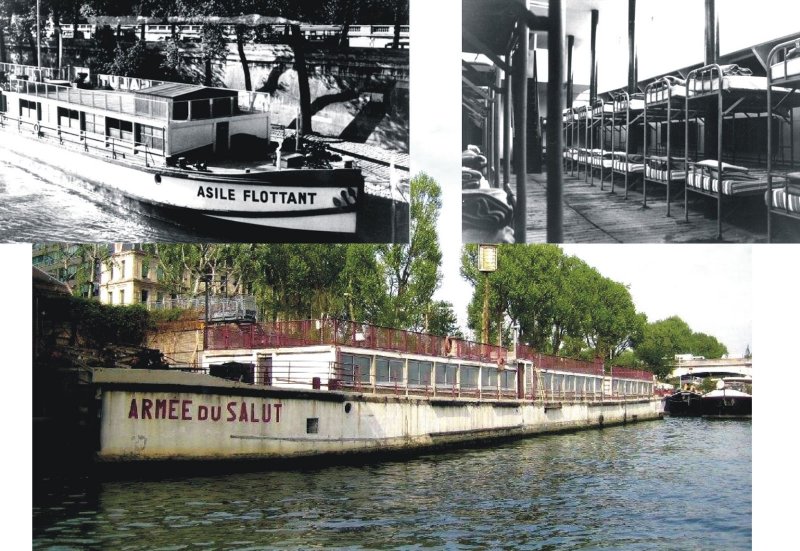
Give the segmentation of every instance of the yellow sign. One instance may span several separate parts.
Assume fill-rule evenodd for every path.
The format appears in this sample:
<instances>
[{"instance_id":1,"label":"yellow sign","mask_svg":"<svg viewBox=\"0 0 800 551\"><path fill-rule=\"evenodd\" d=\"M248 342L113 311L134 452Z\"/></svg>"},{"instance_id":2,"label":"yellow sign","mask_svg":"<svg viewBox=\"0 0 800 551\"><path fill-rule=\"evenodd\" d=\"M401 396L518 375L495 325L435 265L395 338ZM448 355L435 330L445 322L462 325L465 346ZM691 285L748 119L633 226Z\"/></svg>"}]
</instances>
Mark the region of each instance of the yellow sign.
<instances>
[{"instance_id":1,"label":"yellow sign","mask_svg":"<svg viewBox=\"0 0 800 551\"><path fill-rule=\"evenodd\" d=\"M497 249L496 245L479 245L478 269L482 272L491 272L497 270Z\"/></svg>"}]
</instances>

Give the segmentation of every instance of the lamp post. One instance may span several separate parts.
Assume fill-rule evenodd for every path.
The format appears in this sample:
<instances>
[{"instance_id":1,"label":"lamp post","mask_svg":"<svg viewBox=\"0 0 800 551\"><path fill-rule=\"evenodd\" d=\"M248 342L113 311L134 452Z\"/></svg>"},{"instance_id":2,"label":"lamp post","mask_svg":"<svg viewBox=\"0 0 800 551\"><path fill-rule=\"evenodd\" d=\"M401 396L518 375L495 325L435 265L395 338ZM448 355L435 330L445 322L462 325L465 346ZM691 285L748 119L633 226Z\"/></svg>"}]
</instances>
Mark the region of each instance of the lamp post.
<instances>
[{"instance_id":1,"label":"lamp post","mask_svg":"<svg viewBox=\"0 0 800 551\"><path fill-rule=\"evenodd\" d=\"M484 300L482 318L482 330L481 337L483 343L489 343L489 314L488 310L489 298L489 273L497 270L497 245L480 244L478 254L478 270L484 274Z\"/></svg>"},{"instance_id":2,"label":"lamp post","mask_svg":"<svg viewBox=\"0 0 800 551\"><path fill-rule=\"evenodd\" d=\"M200 280L205 283L205 302L204 319L203 342L203 351L207 350L208 346L208 334L207 330L209 322L209 284L213 279L213 275L209 270L201 276Z\"/></svg>"}]
</instances>

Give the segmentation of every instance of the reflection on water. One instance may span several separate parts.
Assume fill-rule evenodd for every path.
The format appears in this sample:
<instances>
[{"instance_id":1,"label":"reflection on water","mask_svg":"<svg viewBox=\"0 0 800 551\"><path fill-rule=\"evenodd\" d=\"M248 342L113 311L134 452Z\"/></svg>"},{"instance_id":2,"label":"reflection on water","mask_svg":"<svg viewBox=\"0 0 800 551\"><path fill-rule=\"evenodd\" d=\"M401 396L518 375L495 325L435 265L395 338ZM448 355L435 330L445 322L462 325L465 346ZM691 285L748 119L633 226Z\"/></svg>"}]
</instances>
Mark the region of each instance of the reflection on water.
<instances>
[{"instance_id":1,"label":"reflection on water","mask_svg":"<svg viewBox=\"0 0 800 551\"><path fill-rule=\"evenodd\" d=\"M487 548L573 549L578 548L633 549L684 548L747 549L751 548L751 424L747 421L709 421L697 419L668 419L664 421L528 439L490 449L461 450L400 461L353 466L328 466L313 470L243 473L143 481L44 480L34 486L34 548L65 546L74 548L153 549L216 548L239 549L332 547L337 548Z\"/></svg>"}]
</instances>

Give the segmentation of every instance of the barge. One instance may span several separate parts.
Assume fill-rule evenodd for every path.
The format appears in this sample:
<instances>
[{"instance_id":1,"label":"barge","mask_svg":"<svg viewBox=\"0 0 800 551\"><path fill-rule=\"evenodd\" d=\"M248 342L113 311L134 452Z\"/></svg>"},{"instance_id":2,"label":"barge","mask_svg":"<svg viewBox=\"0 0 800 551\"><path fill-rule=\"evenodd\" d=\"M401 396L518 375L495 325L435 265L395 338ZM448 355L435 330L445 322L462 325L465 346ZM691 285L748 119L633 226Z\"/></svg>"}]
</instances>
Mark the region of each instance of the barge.
<instances>
[{"instance_id":1,"label":"barge","mask_svg":"<svg viewBox=\"0 0 800 551\"><path fill-rule=\"evenodd\" d=\"M303 458L373 452L392 453L440 448L561 431L568 431L661 418L660 401L654 394L654 379L651 373L617 368L606 374L602 361L584 362L539 354L521 345L512 350L474 342L327 319L259 324L209 324L203 337L207 344L194 367L159 370L93 368L90 379L97 422L95 460L105 463L169 461L201 461Z\"/></svg>"},{"instance_id":2,"label":"barge","mask_svg":"<svg viewBox=\"0 0 800 551\"><path fill-rule=\"evenodd\" d=\"M249 231L283 240L356 240L364 209L364 177L354 161L331 154L322 144L311 145L290 139L274 141L270 120L268 95L219 88L119 77L98 77L102 89L61 79L56 71L0 63L0 149L19 157L23 166L47 166L67 174L74 181L87 182L101 199L160 219L218 233Z\"/></svg>"}]
</instances>

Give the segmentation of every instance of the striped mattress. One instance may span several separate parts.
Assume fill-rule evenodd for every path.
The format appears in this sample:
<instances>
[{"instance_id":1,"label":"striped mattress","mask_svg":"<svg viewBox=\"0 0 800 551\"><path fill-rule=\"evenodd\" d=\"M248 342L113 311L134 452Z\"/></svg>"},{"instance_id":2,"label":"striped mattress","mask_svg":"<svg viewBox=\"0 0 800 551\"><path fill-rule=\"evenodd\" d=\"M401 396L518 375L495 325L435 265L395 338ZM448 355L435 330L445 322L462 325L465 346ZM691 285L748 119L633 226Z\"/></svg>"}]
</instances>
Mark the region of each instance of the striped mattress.
<instances>
[{"instance_id":1,"label":"striped mattress","mask_svg":"<svg viewBox=\"0 0 800 551\"><path fill-rule=\"evenodd\" d=\"M767 180L765 171L750 172L746 174L740 173L723 173L722 178L722 194L730 196L747 195L757 194L767 190ZM720 181L718 177L705 171L695 170L689 173L687 184L692 187L708 192L715 193L719 192Z\"/></svg>"},{"instance_id":2,"label":"striped mattress","mask_svg":"<svg viewBox=\"0 0 800 551\"><path fill-rule=\"evenodd\" d=\"M613 169L623 172L635 173L639 173L643 172L644 168L644 164L638 163L634 163L626 162L623 160L613 160Z\"/></svg>"},{"instance_id":3,"label":"striped mattress","mask_svg":"<svg viewBox=\"0 0 800 551\"><path fill-rule=\"evenodd\" d=\"M773 198L772 204L774 209L778 209L800 214L800 194L789 193L787 189L783 187L772 190ZM767 194L765 194L765 202L768 200Z\"/></svg>"}]
</instances>

